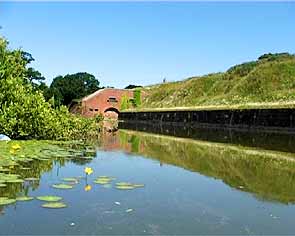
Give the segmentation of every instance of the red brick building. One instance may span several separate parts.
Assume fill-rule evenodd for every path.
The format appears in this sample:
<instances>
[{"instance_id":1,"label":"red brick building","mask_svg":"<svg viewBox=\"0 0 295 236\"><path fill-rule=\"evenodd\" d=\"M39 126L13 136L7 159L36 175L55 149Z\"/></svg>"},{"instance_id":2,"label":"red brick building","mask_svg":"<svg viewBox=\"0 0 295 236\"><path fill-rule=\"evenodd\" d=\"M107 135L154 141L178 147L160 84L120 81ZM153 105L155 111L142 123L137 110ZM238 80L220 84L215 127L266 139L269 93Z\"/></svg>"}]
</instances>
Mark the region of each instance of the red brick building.
<instances>
[{"instance_id":1,"label":"red brick building","mask_svg":"<svg viewBox=\"0 0 295 236\"><path fill-rule=\"evenodd\" d=\"M95 92L83 98L82 98L80 106L81 106L81 114L86 117L92 117L98 114L102 114L106 117L113 118L117 118L120 111L120 107L122 98L123 96L127 96L131 101L133 98L133 90L124 89L120 89L106 88L107 89L102 89Z\"/></svg>"}]
</instances>

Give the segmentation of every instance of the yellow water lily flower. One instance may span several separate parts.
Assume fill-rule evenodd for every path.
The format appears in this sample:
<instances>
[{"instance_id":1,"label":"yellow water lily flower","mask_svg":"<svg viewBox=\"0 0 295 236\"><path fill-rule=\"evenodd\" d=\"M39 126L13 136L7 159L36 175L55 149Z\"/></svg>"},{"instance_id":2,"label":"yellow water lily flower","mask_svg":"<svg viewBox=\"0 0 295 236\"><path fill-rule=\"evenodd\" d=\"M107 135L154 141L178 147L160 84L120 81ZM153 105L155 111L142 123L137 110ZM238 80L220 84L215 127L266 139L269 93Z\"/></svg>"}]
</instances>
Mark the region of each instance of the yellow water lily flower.
<instances>
[{"instance_id":1,"label":"yellow water lily flower","mask_svg":"<svg viewBox=\"0 0 295 236\"><path fill-rule=\"evenodd\" d=\"M10 147L14 150L17 150L21 148L22 147L18 144L15 144Z\"/></svg>"},{"instance_id":2,"label":"yellow water lily flower","mask_svg":"<svg viewBox=\"0 0 295 236\"><path fill-rule=\"evenodd\" d=\"M92 174L93 172L92 168L88 167L87 166L84 170L84 172L88 175Z\"/></svg>"},{"instance_id":3,"label":"yellow water lily flower","mask_svg":"<svg viewBox=\"0 0 295 236\"><path fill-rule=\"evenodd\" d=\"M90 191L92 188L92 186L90 185L86 185L84 189L86 191Z\"/></svg>"}]
</instances>

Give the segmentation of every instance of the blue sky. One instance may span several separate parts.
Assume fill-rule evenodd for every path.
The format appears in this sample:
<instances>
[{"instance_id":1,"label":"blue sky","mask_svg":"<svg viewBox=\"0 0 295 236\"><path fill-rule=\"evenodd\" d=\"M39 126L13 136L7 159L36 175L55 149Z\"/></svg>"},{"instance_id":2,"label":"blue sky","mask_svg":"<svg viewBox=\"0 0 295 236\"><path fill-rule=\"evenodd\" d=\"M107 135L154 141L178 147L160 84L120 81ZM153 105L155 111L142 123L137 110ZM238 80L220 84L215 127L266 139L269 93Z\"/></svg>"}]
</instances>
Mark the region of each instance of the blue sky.
<instances>
[{"instance_id":1,"label":"blue sky","mask_svg":"<svg viewBox=\"0 0 295 236\"><path fill-rule=\"evenodd\" d=\"M100 2L85 3L79 2L53 2L49 3L35 2L26 3L16 2L0 2L0 34L5 36L10 42L10 48L20 48L31 53L36 60L32 65L46 76L48 85L55 76L84 71L94 74L104 86L113 86L121 88L131 84L147 85L161 82L164 77L169 81L181 80L191 76L223 71L235 64L256 59L259 55L269 52L288 52L295 53L295 3L280 3L276 2L266 3L248 2L215 3L189 2L185 3L153 2L106 3Z\"/></svg>"}]
</instances>

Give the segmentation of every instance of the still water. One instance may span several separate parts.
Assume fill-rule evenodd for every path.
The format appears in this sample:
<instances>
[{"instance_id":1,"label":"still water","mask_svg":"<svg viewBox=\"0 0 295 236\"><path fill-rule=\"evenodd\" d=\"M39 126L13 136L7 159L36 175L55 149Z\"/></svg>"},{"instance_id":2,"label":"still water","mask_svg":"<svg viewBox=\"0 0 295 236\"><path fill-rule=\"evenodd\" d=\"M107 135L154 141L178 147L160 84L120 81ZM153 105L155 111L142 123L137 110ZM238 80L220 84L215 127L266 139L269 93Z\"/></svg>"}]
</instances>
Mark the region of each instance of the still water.
<instances>
[{"instance_id":1,"label":"still water","mask_svg":"<svg viewBox=\"0 0 295 236\"><path fill-rule=\"evenodd\" d=\"M261 234L295 234L295 153L229 144L205 141L124 130L120 130L116 135L106 135L97 149L95 159L84 161L75 161L70 158L31 163L33 170L38 170L39 181L10 184L5 188L0 188L0 196L13 197L25 195L34 197L48 195L61 196L68 208L56 209L41 208L42 202L36 199L26 202L17 202L10 205L0 206L0 235L17 234L79 234L88 235L107 234L111 235L118 234L179 234L238 234L242 235ZM52 184L61 183L65 177L74 177L80 180L72 189L66 190L52 188ZM116 189L116 182L144 183L144 187L127 190ZM110 176L116 178L108 185L100 185L93 182L98 176ZM85 178L84 167L92 167L93 173ZM33 174L26 176L26 170L19 170L18 174L25 178Z\"/></svg>"}]
</instances>

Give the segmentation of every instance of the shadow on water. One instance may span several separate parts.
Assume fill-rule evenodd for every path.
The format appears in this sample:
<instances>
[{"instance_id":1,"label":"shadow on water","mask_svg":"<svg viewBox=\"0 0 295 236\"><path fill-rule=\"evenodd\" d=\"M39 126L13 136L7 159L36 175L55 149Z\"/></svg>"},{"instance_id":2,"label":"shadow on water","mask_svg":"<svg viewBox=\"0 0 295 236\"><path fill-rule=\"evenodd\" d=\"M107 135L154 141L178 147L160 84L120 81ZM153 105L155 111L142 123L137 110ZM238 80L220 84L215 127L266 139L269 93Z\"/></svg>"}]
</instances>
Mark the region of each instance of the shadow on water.
<instances>
[{"instance_id":1,"label":"shadow on water","mask_svg":"<svg viewBox=\"0 0 295 236\"><path fill-rule=\"evenodd\" d=\"M234 144L224 143L226 144L167 136L128 130L120 130L119 135L109 135L104 140L103 147L107 150L121 149L128 153L144 156L147 158L159 161L160 165L168 164L180 167L193 172L197 172L203 175L219 179L228 185L236 189L254 194L256 198L263 200L279 202L286 204L295 204L295 154L291 153L267 150L259 148L247 147Z\"/></svg>"},{"instance_id":2,"label":"shadow on water","mask_svg":"<svg viewBox=\"0 0 295 236\"><path fill-rule=\"evenodd\" d=\"M219 128L197 127L186 126L185 124L177 125L153 123L143 123L119 122L119 129L127 129L141 131L151 133L160 134L178 137L188 138L213 142L228 143L240 145L244 146L255 147L269 150L273 150L285 152L291 152L295 153L295 137L294 133L280 132L267 132L266 130L262 131L256 130L257 131L251 130L251 131L243 129L231 129L227 128L223 129Z\"/></svg>"}]
</instances>

